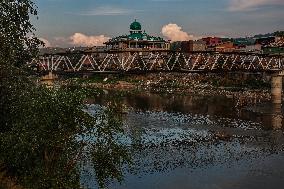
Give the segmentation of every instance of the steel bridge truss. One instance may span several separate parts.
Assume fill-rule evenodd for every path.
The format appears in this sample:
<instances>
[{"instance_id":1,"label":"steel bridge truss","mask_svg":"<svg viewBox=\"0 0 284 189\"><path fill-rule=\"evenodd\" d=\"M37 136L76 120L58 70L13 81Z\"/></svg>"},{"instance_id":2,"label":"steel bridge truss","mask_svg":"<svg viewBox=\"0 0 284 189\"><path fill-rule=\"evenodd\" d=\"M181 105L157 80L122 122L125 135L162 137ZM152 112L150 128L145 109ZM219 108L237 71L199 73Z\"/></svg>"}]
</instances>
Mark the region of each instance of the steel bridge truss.
<instances>
[{"instance_id":1,"label":"steel bridge truss","mask_svg":"<svg viewBox=\"0 0 284 189\"><path fill-rule=\"evenodd\" d=\"M45 55L34 59L30 62L30 66L36 66L39 71L70 72L109 72L113 71L120 72L143 71L169 71L198 72L233 71L239 71L262 72L277 71L284 70L284 56L271 56L259 54L224 53L209 53L203 52L190 54L186 54L178 52L152 52L145 54L141 52L134 52L132 53L128 52L124 53L118 52L120 53L78 53Z\"/></svg>"}]
</instances>

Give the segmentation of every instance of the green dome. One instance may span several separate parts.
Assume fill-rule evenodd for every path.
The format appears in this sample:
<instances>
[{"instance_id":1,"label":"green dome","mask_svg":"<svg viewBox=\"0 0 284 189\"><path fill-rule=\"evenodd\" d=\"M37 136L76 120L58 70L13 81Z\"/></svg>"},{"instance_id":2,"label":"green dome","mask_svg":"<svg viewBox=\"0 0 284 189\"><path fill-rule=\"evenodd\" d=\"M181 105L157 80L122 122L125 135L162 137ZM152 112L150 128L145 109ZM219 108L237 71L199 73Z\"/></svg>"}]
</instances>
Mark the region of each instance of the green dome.
<instances>
[{"instance_id":1,"label":"green dome","mask_svg":"<svg viewBox=\"0 0 284 189\"><path fill-rule=\"evenodd\" d=\"M141 28L142 28L140 23L135 20L130 26L130 29L133 30L141 30Z\"/></svg>"}]
</instances>

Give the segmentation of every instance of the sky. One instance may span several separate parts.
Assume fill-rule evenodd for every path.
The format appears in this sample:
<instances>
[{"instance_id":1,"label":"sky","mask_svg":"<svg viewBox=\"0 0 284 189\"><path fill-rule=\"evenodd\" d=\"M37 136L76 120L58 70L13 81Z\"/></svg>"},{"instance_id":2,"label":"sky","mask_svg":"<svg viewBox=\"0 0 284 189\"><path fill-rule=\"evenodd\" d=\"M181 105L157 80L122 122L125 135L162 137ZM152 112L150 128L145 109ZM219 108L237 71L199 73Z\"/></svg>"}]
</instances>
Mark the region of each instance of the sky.
<instances>
[{"instance_id":1,"label":"sky","mask_svg":"<svg viewBox=\"0 0 284 189\"><path fill-rule=\"evenodd\" d=\"M196 39L206 36L235 37L244 37L262 33L270 33L279 30L284 30L284 0L35 0L39 12L38 19L33 19L33 23L37 29L36 33L46 44L46 46L92 46L101 45L106 41L112 37L129 33L129 26L136 18L142 25L142 29L151 35L159 36L174 41Z\"/></svg>"}]
</instances>

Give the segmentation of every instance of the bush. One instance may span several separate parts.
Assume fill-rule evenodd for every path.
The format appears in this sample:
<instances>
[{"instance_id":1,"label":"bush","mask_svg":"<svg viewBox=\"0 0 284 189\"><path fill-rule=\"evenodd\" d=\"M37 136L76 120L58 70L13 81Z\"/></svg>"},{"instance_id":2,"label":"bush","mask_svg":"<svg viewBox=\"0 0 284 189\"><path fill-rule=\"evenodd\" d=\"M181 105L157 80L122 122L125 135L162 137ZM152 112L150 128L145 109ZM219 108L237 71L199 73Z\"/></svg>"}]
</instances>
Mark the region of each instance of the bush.
<instances>
[{"instance_id":1,"label":"bush","mask_svg":"<svg viewBox=\"0 0 284 189\"><path fill-rule=\"evenodd\" d=\"M115 140L117 134L122 132L121 127L122 123L115 103L107 109L101 114L94 117L82 109L88 108L82 104L85 97L85 93L79 90L71 91L67 89L49 89L41 85L37 85L26 77L20 70L15 68L1 66L1 72L0 91L1 99L0 103L1 113L0 142L0 161L4 164L9 175L15 177L20 184L27 188L80 188L80 175L81 167L77 165L86 155L91 159L94 166L98 182L102 188L108 178L122 180L122 164L130 161L126 148ZM87 135L95 142L91 142L84 140L77 140L78 135L81 137ZM87 147L89 151L84 151Z\"/></svg>"}]
</instances>

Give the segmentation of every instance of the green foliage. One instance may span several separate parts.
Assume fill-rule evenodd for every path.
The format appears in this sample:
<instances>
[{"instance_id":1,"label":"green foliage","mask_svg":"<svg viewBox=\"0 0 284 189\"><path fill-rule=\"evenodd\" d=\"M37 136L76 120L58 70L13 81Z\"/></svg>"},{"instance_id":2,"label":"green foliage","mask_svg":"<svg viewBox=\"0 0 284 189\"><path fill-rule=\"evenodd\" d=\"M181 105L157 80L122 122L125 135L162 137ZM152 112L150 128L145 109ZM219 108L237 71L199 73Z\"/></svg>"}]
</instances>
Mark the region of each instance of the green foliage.
<instances>
[{"instance_id":1,"label":"green foliage","mask_svg":"<svg viewBox=\"0 0 284 189\"><path fill-rule=\"evenodd\" d=\"M68 187L75 180L67 177L74 177L74 173L63 173L64 167L70 159L67 157L68 151L73 149L77 146L70 143L73 130L78 124L73 118L71 121L69 115L73 115L80 112L77 105L79 103L76 98L72 96L68 96L68 104L65 105L66 101L60 101L67 95L60 91L50 91L46 88L40 86L36 87L23 76L16 74L11 75L6 75L5 79L1 80L0 89L1 87L1 110L5 110L1 116L0 148L1 152L0 160L6 167L9 174L17 179L20 184L28 188L59 188L60 185ZM83 119L83 115L80 114L76 117ZM64 183L66 178L68 182L72 180L71 183ZM69 112L65 117L63 113ZM54 186L57 182L59 186ZM63 122L68 119L67 123Z\"/></svg>"},{"instance_id":2,"label":"green foliage","mask_svg":"<svg viewBox=\"0 0 284 189\"><path fill-rule=\"evenodd\" d=\"M274 34L274 36L280 37L284 37L284 31L276 31Z\"/></svg>"},{"instance_id":3,"label":"green foliage","mask_svg":"<svg viewBox=\"0 0 284 189\"><path fill-rule=\"evenodd\" d=\"M96 170L97 179L101 187L105 186L107 178L122 179L122 172L121 165L129 160L126 148L116 140L116 135L122 132L121 125L122 123L118 117L113 115L113 111L111 106L95 117L83 110L88 108L83 103L86 94L79 90L71 90L67 88L49 89L31 80L25 71L19 68L37 54L39 45L43 44L35 37L33 37L34 28L30 22L30 16L37 15L36 7L31 0L1 0L0 5L0 124L0 166L5 168L5 173L15 179L17 183L25 188L34 189L81 188L80 181L80 174L82 167L80 162L86 157L90 157ZM78 140L87 134L92 139L97 139L96 143L90 140ZM107 158L112 157L106 163L101 160L101 157Z\"/></svg>"},{"instance_id":4,"label":"green foliage","mask_svg":"<svg viewBox=\"0 0 284 189\"><path fill-rule=\"evenodd\" d=\"M39 45L43 45L43 43L33 35L34 28L30 22L30 15L37 15L37 11L34 3L30 0L1 0L0 5L0 62L5 64L9 62L9 63L17 66L22 65L27 61L37 54Z\"/></svg>"},{"instance_id":5,"label":"green foliage","mask_svg":"<svg viewBox=\"0 0 284 189\"><path fill-rule=\"evenodd\" d=\"M105 186L105 182L110 179L116 179L121 182L123 179L123 166L131 162L130 155L129 157L127 148L122 148L120 143L116 142L118 137L117 134L123 132L122 128L117 126L119 122L122 126L121 111L121 106L117 102L113 102L113 104L109 105L113 109L108 109L102 117L101 125L98 131L101 133L97 138L97 140L93 147L91 151L92 153L92 161L98 182L99 186L103 188ZM116 128L117 130L110 129L106 130L106 128Z\"/></svg>"},{"instance_id":6,"label":"green foliage","mask_svg":"<svg viewBox=\"0 0 284 189\"><path fill-rule=\"evenodd\" d=\"M130 162L129 156L126 147L117 140L118 134L123 134L122 123L119 105L115 102L109 104L107 109L93 117L87 112L81 110L89 108L81 104L85 98L85 94L79 90L57 89L49 89L40 85L36 85L24 76L19 69L10 70L11 68L2 66L1 69L3 78L0 83L0 90L1 99L0 103L1 113L0 142L0 160L6 167L9 175L15 177L20 184L27 188L80 188L80 172L82 169L79 162L85 157L89 157L94 166L98 183L103 189L108 179L118 179L120 182L123 178L122 169L123 164ZM89 140L78 140L78 137L83 138L88 135Z\"/></svg>"}]
</instances>

